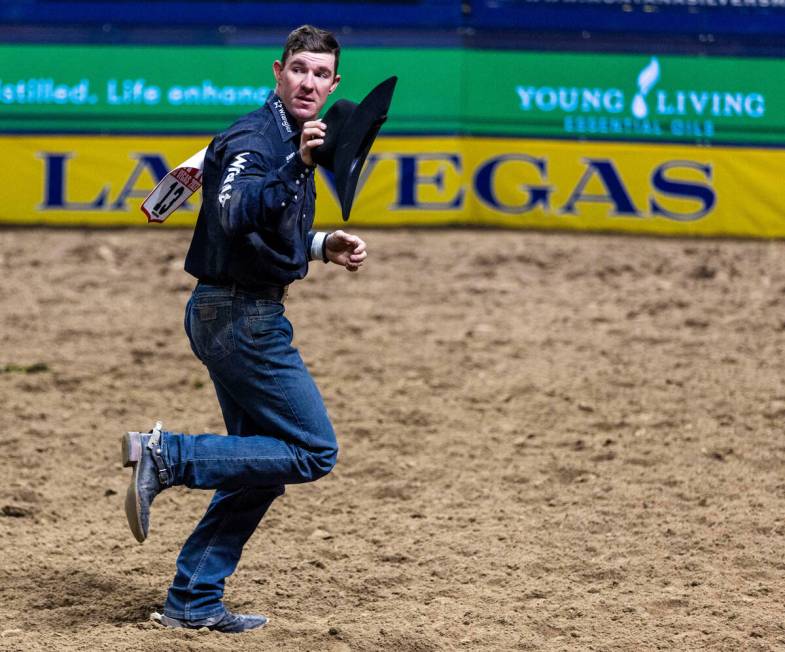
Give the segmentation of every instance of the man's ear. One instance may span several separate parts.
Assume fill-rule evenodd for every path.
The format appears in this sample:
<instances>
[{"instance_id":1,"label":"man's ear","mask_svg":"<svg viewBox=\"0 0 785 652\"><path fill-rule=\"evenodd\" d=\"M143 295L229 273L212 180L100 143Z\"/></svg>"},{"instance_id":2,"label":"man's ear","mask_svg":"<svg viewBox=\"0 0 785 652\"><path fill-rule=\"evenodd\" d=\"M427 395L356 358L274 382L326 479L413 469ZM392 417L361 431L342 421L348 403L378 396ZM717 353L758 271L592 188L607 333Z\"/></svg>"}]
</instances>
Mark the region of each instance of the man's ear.
<instances>
[{"instance_id":1,"label":"man's ear","mask_svg":"<svg viewBox=\"0 0 785 652\"><path fill-rule=\"evenodd\" d=\"M331 93L335 90L339 83L341 79L341 78L340 74L336 74L333 82L330 88L329 93Z\"/></svg>"},{"instance_id":2,"label":"man's ear","mask_svg":"<svg viewBox=\"0 0 785 652\"><path fill-rule=\"evenodd\" d=\"M283 65L280 60L275 60L273 64L273 71L276 82L280 82L280 76L283 69Z\"/></svg>"}]
</instances>

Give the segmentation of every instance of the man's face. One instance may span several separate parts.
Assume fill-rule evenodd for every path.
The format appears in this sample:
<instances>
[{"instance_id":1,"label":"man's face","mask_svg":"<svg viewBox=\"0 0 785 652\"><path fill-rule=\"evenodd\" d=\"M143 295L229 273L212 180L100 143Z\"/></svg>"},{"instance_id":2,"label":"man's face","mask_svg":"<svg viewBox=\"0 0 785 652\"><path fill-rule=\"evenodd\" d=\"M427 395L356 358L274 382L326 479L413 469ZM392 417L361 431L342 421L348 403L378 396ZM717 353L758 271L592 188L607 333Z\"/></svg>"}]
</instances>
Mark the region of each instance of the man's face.
<instances>
[{"instance_id":1,"label":"man's face","mask_svg":"<svg viewBox=\"0 0 785 652\"><path fill-rule=\"evenodd\" d=\"M276 80L276 92L283 102L289 112L301 125L305 122L316 118L326 102L328 96L335 88L340 80L340 75L335 75L335 55L331 53L320 53L301 51L290 55L284 65L277 59L272 66Z\"/></svg>"}]
</instances>

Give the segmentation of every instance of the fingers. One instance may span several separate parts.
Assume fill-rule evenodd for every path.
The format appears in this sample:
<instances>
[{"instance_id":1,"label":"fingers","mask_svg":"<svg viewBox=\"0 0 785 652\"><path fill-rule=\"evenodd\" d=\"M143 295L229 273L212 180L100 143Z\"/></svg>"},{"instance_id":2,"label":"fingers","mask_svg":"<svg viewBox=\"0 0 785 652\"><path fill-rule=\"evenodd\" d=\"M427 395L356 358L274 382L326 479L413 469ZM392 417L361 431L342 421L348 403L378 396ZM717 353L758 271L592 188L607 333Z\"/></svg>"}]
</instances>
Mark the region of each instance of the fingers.
<instances>
[{"instance_id":1,"label":"fingers","mask_svg":"<svg viewBox=\"0 0 785 652\"><path fill-rule=\"evenodd\" d=\"M303 124L303 135L310 130L316 130L322 132L322 137L327 127L326 123L319 120L315 120L313 121L308 121Z\"/></svg>"},{"instance_id":2,"label":"fingers","mask_svg":"<svg viewBox=\"0 0 785 652\"><path fill-rule=\"evenodd\" d=\"M301 146L311 148L316 147L324 143L324 139L326 134L326 124L320 121L310 121L305 123L304 123L301 135Z\"/></svg>"},{"instance_id":3,"label":"fingers","mask_svg":"<svg viewBox=\"0 0 785 652\"><path fill-rule=\"evenodd\" d=\"M331 234L331 238L335 238L336 241L341 243L341 248L351 251L353 255L358 255L366 251L367 244L359 237L345 232L341 230L337 230Z\"/></svg>"},{"instance_id":4,"label":"fingers","mask_svg":"<svg viewBox=\"0 0 785 652\"><path fill-rule=\"evenodd\" d=\"M300 157L306 165L312 166L314 163L311 153L314 148L323 144L325 136L326 124L317 120L304 123L301 135L300 146Z\"/></svg>"},{"instance_id":5,"label":"fingers","mask_svg":"<svg viewBox=\"0 0 785 652\"><path fill-rule=\"evenodd\" d=\"M342 230L337 230L328 235L327 248L339 254L332 261L344 266L349 272L356 272L362 266L368 255L366 242L357 236L347 233Z\"/></svg>"},{"instance_id":6,"label":"fingers","mask_svg":"<svg viewBox=\"0 0 785 652\"><path fill-rule=\"evenodd\" d=\"M364 262L367 257L367 253L368 252L364 251L358 254L353 254L349 255L344 264L344 267L348 270L346 271L354 272L358 271L360 267L364 264Z\"/></svg>"}]
</instances>

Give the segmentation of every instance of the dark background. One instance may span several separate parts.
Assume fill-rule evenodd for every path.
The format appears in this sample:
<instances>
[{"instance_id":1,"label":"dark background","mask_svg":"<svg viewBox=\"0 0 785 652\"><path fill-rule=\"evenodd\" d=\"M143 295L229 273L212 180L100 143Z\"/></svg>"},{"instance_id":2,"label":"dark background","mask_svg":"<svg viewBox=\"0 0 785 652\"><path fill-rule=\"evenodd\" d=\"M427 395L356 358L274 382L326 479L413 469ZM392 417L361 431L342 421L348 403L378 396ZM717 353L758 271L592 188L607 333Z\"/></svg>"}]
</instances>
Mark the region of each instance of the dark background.
<instances>
[{"instance_id":1,"label":"dark background","mask_svg":"<svg viewBox=\"0 0 785 652\"><path fill-rule=\"evenodd\" d=\"M495 48L657 52L762 56L785 56L785 2L778 0L470 0L347 0L327 2L312 0L257 2L246 0L219 1L211 0L125 2L52 0L10 0L0 3L0 42L127 43L241 44L280 44L281 34L301 24L310 23L337 31L345 44L420 46L459 45L466 47Z\"/></svg>"}]
</instances>

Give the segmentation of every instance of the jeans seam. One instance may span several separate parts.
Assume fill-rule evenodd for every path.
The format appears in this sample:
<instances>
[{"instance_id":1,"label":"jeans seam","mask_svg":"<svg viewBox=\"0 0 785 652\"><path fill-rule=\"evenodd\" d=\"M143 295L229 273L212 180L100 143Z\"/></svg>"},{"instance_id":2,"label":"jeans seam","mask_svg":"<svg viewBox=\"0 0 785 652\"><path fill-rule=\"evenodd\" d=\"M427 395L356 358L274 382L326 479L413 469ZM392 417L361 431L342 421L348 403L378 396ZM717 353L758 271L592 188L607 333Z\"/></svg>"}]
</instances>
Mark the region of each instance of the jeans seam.
<instances>
[{"instance_id":1,"label":"jeans seam","mask_svg":"<svg viewBox=\"0 0 785 652\"><path fill-rule=\"evenodd\" d=\"M309 438L306 436L310 433L307 433L284 388L281 384L277 376L271 372L269 365L265 360L264 364L266 371L272 376L275 383L283 397L302 435L305 435L302 440L306 442Z\"/></svg>"},{"instance_id":2,"label":"jeans seam","mask_svg":"<svg viewBox=\"0 0 785 652\"><path fill-rule=\"evenodd\" d=\"M229 512L224 517L212 536L208 545L205 549L201 558L187 586L187 591L191 591L208 557L214 546L216 539L222 532L228 521L229 521L233 513ZM191 616L191 600L189 599L184 606L185 619L189 620Z\"/></svg>"},{"instance_id":3,"label":"jeans seam","mask_svg":"<svg viewBox=\"0 0 785 652\"><path fill-rule=\"evenodd\" d=\"M274 456L272 457L259 456L255 457L237 457L213 458L193 458L183 461L181 461L171 466L180 468L181 467L194 462L226 462L239 461L262 460L276 460L287 461L298 460L297 456L294 455L287 457Z\"/></svg>"},{"instance_id":4,"label":"jeans seam","mask_svg":"<svg viewBox=\"0 0 785 652\"><path fill-rule=\"evenodd\" d=\"M276 374L272 373L268 362L265 360L263 363L266 372L270 375L279 391L283 397L289 410L299 429L304 441L310 439L306 436L309 434L305 429L284 388L281 384ZM257 342L257 338L250 327L250 321L247 315L244 315L245 326L253 341L255 346L258 346Z\"/></svg>"}]
</instances>

